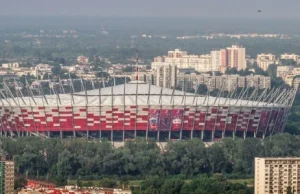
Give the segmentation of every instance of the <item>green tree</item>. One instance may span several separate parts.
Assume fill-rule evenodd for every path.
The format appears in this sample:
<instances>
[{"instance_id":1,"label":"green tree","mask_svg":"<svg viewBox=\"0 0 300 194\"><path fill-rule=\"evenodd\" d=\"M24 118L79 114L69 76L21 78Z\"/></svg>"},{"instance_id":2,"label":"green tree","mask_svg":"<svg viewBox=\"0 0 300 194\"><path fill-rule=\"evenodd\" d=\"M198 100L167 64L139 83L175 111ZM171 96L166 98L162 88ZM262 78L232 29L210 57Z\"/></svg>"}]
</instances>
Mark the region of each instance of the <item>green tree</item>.
<instances>
[{"instance_id":1,"label":"green tree","mask_svg":"<svg viewBox=\"0 0 300 194\"><path fill-rule=\"evenodd\" d=\"M167 179L162 186L161 191L160 193L163 194L170 194L168 193L176 194L180 194L181 192L182 186L184 185L184 181L179 179Z\"/></svg>"},{"instance_id":2,"label":"green tree","mask_svg":"<svg viewBox=\"0 0 300 194\"><path fill-rule=\"evenodd\" d=\"M206 85L205 84L201 84L198 86L197 93L198 94L205 95L207 93L208 89Z\"/></svg>"}]
</instances>

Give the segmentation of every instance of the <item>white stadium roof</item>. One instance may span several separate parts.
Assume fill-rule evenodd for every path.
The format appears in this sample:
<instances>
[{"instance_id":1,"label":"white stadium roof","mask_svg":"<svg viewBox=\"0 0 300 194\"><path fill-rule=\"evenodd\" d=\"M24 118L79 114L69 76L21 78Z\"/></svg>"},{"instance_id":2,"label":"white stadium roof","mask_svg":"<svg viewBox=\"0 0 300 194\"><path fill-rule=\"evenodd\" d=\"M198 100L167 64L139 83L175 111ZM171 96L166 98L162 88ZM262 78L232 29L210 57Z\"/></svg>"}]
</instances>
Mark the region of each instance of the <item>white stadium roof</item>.
<instances>
[{"instance_id":1,"label":"white stadium roof","mask_svg":"<svg viewBox=\"0 0 300 194\"><path fill-rule=\"evenodd\" d=\"M25 97L20 98L20 97L1 99L2 106L47 106L51 107L56 106L99 106L100 103L102 106L124 106L124 104L129 106L134 105L181 106L188 106L192 105L203 106L213 106L224 105L226 102L226 106L242 106L253 107L271 106L269 107L278 106L287 106L285 105L254 101L220 98L209 96L196 96L192 93L188 93L180 91L147 84L143 82L138 82L134 81L129 83L115 86L92 90L74 93L72 96L71 94L47 95L43 96ZM72 97L73 96L74 101L73 103ZM47 101L46 103L45 97ZM101 97L101 103L100 102Z\"/></svg>"}]
</instances>

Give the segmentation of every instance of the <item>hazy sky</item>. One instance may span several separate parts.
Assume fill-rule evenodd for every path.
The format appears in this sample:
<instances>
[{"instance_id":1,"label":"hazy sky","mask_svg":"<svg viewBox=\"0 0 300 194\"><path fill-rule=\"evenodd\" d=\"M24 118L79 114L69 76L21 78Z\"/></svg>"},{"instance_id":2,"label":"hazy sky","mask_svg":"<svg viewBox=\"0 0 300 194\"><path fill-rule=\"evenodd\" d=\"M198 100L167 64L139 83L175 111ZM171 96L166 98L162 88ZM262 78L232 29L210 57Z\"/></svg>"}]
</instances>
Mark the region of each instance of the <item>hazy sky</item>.
<instances>
[{"instance_id":1,"label":"hazy sky","mask_svg":"<svg viewBox=\"0 0 300 194\"><path fill-rule=\"evenodd\" d=\"M282 18L291 17L300 17L300 0L179 0L98 0L0 0L0 15L28 16L38 16L42 15L49 16L102 16L115 17L122 16L133 17L131 16L146 17L261 17L265 18L276 17ZM262 10L262 13L257 13L258 8Z\"/></svg>"}]
</instances>

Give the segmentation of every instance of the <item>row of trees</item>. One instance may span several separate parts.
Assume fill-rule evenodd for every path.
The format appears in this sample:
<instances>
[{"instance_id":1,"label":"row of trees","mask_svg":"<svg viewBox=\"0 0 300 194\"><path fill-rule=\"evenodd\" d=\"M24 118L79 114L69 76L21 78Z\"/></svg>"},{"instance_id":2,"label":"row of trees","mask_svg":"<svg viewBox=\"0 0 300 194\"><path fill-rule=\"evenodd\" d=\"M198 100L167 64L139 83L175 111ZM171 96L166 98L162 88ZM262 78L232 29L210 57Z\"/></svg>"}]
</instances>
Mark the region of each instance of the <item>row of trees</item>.
<instances>
[{"instance_id":1,"label":"row of trees","mask_svg":"<svg viewBox=\"0 0 300 194\"><path fill-rule=\"evenodd\" d=\"M151 177L144 180L141 184L141 189L139 192L135 191L136 194L151 194L155 193L166 194L172 193L173 194L219 194L249 194L254 192L244 184L234 183L229 182L221 176L201 176L196 178L195 178L190 181L185 181L182 179L176 177L169 179L165 179L157 177Z\"/></svg>"},{"instance_id":2,"label":"row of trees","mask_svg":"<svg viewBox=\"0 0 300 194\"><path fill-rule=\"evenodd\" d=\"M253 165L254 157L260 156L265 157L294 156L300 156L300 137L287 134L280 134L263 140L259 139L238 139L234 140L230 139L225 139L218 143L213 144L210 148L206 148L201 140L196 139L185 141L169 142L163 152L159 149L154 141L146 141L143 139L138 139L126 142L124 147L118 148L114 148L110 142L89 141L78 139L71 140L49 139L41 139L33 137L21 138L16 141L9 139L2 139L2 146L5 151L13 157L16 163L16 170L18 174L25 174L32 176L48 177L58 181L63 181L69 178L74 179L82 178L90 180L107 176L128 177L145 177L158 175L162 177L172 176L181 174L186 177L193 177L200 174L222 173L231 177L242 177L253 176L254 165Z\"/></svg>"}]
</instances>

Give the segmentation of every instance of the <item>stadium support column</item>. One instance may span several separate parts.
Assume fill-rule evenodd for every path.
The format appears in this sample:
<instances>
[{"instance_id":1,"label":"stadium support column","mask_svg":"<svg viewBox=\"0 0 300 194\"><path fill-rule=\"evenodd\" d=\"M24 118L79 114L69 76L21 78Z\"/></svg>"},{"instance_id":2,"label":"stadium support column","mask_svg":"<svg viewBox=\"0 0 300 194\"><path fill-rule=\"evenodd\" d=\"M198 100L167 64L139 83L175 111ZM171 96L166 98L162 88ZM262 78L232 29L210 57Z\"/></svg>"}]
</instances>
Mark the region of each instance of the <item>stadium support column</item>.
<instances>
[{"instance_id":1,"label":"stadium support column","mask_svg":"<svg viewBox=\"0 0 300 194\"><path fill-rule=\"evenodd\" d=\"M9 101L1 90L0 89L0 93L3 98L4 100L5 98L5 100L10 107L11 105ZM4 110L3 108L3 116L5 119L7 123L7 120L5 112L6 110L5 111L5 106L3 106ZM7 127L4 132L5 137L7 137L7 129L8 131ZM1 121L2 123L2 119L1 117Z\"/></svg>"},{"instance_id":2,"label":"stadium support column","mask_svg":"<svg viewBox=\"0 0 300 194\"><path fill-rule=\"evenodd\" d=\"M63 137L63 135L61 127L60 117L59 104L61 104L60 98L58 93L54 90L54 89L53 87L53 92L54 92L56 96L56 100L58 115L59 128L60 136L61 140Z\"/></svg>"},{"instance_id":3,"label":"stadium support column","mask_svg":"<svg viewBox=\"0 0 300 194\"><path fill-rule=\"evenodd\" d=\"M285 100L285 103L283 103L285 107L285 109L284 113L285 117L281 125L279 126L280 132L283 132L287 121L288 119L289 113L295 98L297 91L297 89L290 89L292 90L288 93L291 93L291 96L289 98Z\"/></svg>"},{"instance_id":4,"label":"stadium support column","mask_svg":"<svg viewBox=\"0 0 300 194\"><path fill-rule=\"evenodd\" d=\"M193 127L191 131L191 139L193 139L194 131L195 127L195 123L197 111L198 99L198 95L196 95L200 85L197 85L199 86L195 89L194 96L192 104L192 106L194 106L195 103L195 105L195 109L193 123ZM195 101L196 99L196 105L195 102Z\"/></svg>"},{"instance_id":5,"label":"stadium support column","mask_svg":"<svg viewBox=\"0 0 300 194\"><path fill-rule=\"evenodd\" d=\"M184 94L182 98L181 104L185 105L183 107L183 122L181 123L180 136L180 140L182 140L182 135L184 127L184 119L185 121L184 117L185 119L186 104L186 93L184 89ZM184 81L183 90L185 87L185 83Z\"/></svg>"},{"instance_id":6,"label":"stadium support column","mask_svg":"<svg viewBox=\"0 0 300 194\"><path fill-rule=\"evenodd\" d=\"M277 126L278 121L279 119L278 120L280 113L280 108L286 99L287 96L284 94L287 93L286 90L286 89L282 91L280 96L273 102L275 106L276 103L277 113L274 123L272 127L271 134L269 135L273 135L274 131L274 130Z\"/></svg>"},{"instance_id":7,"label":"stadium support column","mask_svg":"<svg viewBox=\"0 0 300 194\"><path fill-rule=\"evenodd\" d=\"M135 103L136 101L135 107L136 105L135 119L135 123L134 138L138 137L137 136L137 129L138 115L138 105L139 107L138 102L138 88L139 84L138 83L138 78L136 81L136 96Z\"/></svg>"},{"instance_id":8,"label":"stadium support column","mask_svg":"<svg viewBox=\"0 0 300 194\"><path fill-rule=\"evenodd\" d=\"M216 104L217 100L219 100L218 103L217 108L217 112L214 125L214 129L212 135L212 141L213 143L215 134L216 128L216 126L218 118L220 106L220 100L223 93L223 83L221 83L221 91L218 92L218 95L214 102L214 106Z\"/></svg>"},{"instance_id":9,"label":"stadium support column","mask_svg":"<svg viewBox=\"0 0 300 194\"><path fill-rule=\"evenodd\" d=\"M235 104L236 106L239 99L240 101L239 110L239 114L238 114L236 123L235 128L233 134L233 139L235 139L236 134L239 121L239 118L241 114L242 106L242 101L244 97L244 95L248 92L249 88L248 86L243 93L243 90L240 94L242 95L239 95L239 97L236 102ZM242 119L243 121L243 118Z\"/></svg>"},{"instance_id":10,"label":"stadium support column","mask_svg":"<svg viewBox=\"0 0 300 194\"><path fill-rule=\"evenodd\" d=\"M280 92L280 89L277 89L273 96L270 98L267 105L269 105L271 102L273 105L272 104L271 108L268 119L265 131L264 132L264 136L266 136L268 130L269 132L270 130L270 135L271 133L271 131L269 125L270 125L270 121L272 120L272 115L275 103L278 98L280 98L282 93L281 94L277 94ZM273 103L272 102L273 100Z\"/></svg>"},{"instance_id":11,"label":"stadium support column","mask_svg":"<svg viewBox=\"0 0 300 194\"><path fill-rule=\"evenodd\" d=\"M49 129L48 125L49 127L48 123L46 114L47 114L45 105L44 101L44 99L47 104L48 105L49 105L46 97L42 87L39 81L39 90L41 93L43 97L42 100L44 108L45 119L46 125L47 135L50 139L50 134Z\"/></svg>"},{"instance_id":12,"label":"stadium support column","mask_svg":"<svg viewBox=\"0 0 300 194\"><path fill-rule=\"evenodd\" d=\"M209 100L210 94L210 84L205 98L203 105L204 103L205 105L205 101L206 102L206 110L204 118L204 123L203 127L204 126L202 131L201 132L201 139L203 142L204 138L204 133L206 126L206 122L207 116L209 109L209 102L210 98ZM207 103L206 101L207 100Z\"/></svg>"},{"instance_id":13,"label":"stadium support column","mask_svg":"<svg viewBox=\"0 0 300 194\"><path fill-rule=\"evenodd\" d=\"M75 106L74 99L74 95L73 97L74 90L72 78L71 77L69 72L70 86L70 93L71 101L70 105L71 103L72 117L72 126L73 134L73 138L76 138L76 134L74 126L75 126L74 123L74 104Z\"/></svg>"},{"instance_id":14,"label":"stadium support column","mask_svg":"<svg viewBox=\"0 0 300 194\"><path fill-rule=\"evenodd\" d=\"M228 99L229 99L228 107L227 108L227 112L225 124L222 132L222 138L226 137L225 136L226 130L227 125L230 112L230 110L231 100L235 93L237 88L235 88L232 92L231 91L229 96L229 92L226 99L224 103L224 105L225 107Z\"/></svg>"},{"instance_id":15,"label":"stadium support column","mask_svg":"<svg viewBox=\"0 0 300 194\"><path fill-rule=\"evenodd\" d=\"M114 108L113 110L114 105L113 100L114 102L114 89L113 91L114 86L111 86L111 106L112 114L111 112L112 116L111 131L111 141L114 142L114 133L113 135L114 129L113 131L114 123L114 110L113 112Z\"/></svg>"},{"instance_id":16,"label":"stadium support column","mask_svg":"<svg viewBox=\"0 0 300 194\"><path fill-rule=\"evenodd\" d=\"M265 106L265 102L270 96L274 91L272 91L276 88L274 88L268 93L270 94L266 94L263 92L262 94L257 101L258 101L256 106L257 108L260 102L262 103L262 106L260 110L260 115L258 121L258 123L255 134L255 137L257 137L257 135L260 125L260 121L262 114L263 111ZM266 96L264 99L263 97L266 95ZM265 91L267 92L267 88Z\"/></svg>"},{"instance_id":17,"label":"stadium support column","mask_svg":"<svg viewBox=\"0 0 300 194\"><path fill-rule=\"evenodd\" d=\"M250 121L252 114L253 107L253 103L254 103L252 99L253 99L254 95L255 97L258 90L258 88L255 88L251 95L250 96L248 100L246 105L248 105L249 101L252 100L251 105L250 111L249 113L247 125L245 133L246 135L244 135L244 140L247 136L247 133L249 128Z\"/></svg>"},{"instance_id":18,"label":"stadium support column","mask_svg":"<svg viewBox=\"0 0 300 194\"><path fill-rule=\"evenodd\" d=\"M161 88L160 96L159 97L160 111L159 113L161 114L162 110L162 98L163 88ZM158 127L157 132L157 140L159 143L160 139L160 127ZM160 122L161 120L159 116L159 119L158 126L160 126Z\"/></svg>"},{"instance_id":19,"label":"stadium support column","mask_svg":"<svg viewBox=\"0 0 300 194\"><path fill-rule=\"evenodd\" d=\"M102 114L101 116L102 112L102 102L101 95L101 91L100 80L99 82L99 121L100 125L99 130L99 138L101 141L102 137L102 125L101 127L102 123L101 118ZM102 75L102 84L104 88L105 86L103 78L103 72Z\"/></svg>"},{"instance_id":20,"label":"stadium support column","mask_svg":"<svg viewBox=\"0 0 300 194\"><path fill-rule=\"evenodd\" d=\"M126 121L125 117L126 111L125 113L126 107L126 94L125 96L126 92L126 76L125 78L124 86L123 95L123 112L124 110L123 114L124 112L123 117L123 128L122 139L124 143L125 141L125 123Z\"/></svg>"},{"instance_id":21,"label":"stadium support column","mask_svg":"<svg viewBox=\"0 0 300 194\"><path fill-rule=\"evenodd\" d=\"M173 89L170 101L170 106L172 103L172 116L171 123L169 127L169 140L171 140L171 136L172 124L173 115L175 114L173 114L174 108L174 98L173 98L175 90L175 87L173 87Z\"/></svg>"},{"instance_id":22,"label":"stadium support column","mask_svg":"<svg viewBox=\"0 0 300 194\"><path fill-rule=\"evenodd\" d=\"M148 140L149 130L149 118L150 106L151 108L150 102L151 88L151 83L149 83L149 87L147 100L148 108L148 114L147 127L146 136L146 140Z\"/></svg>"},{"instance_id":23,"label":"stadium support column","mask_svg":"<svg viewBox=\"0 0 300 194\"><path fill-rule=\"evenodd\" d=\"M87 88L87 84L86 86L87 81L83 82L85 83L84 92L85 90L85 103L86 117L86 133L87 141L89 138L89 136L88 123L89 125L88 120L88 107L89 101L88 103Z\"/></svg>"},{"instance_id":24,"label":"stadium support column","mask_svg":"<svg viewBox=\"0 0 300 194\"><path fill-rule=\"evenodd\" d=\"M5 133L5 129L3 123L2 118L1 114L2 115L0 111L0 116L1 130L1 136L2 138L4 131ZM6 110L2 108L6 107L5 106L4 101L3 103L2 98L0 98L1 104L2 102L2 107L1 111L3 111L5 113L4 111Z\"/></svg>"}]
</instances>

